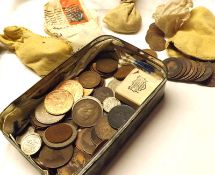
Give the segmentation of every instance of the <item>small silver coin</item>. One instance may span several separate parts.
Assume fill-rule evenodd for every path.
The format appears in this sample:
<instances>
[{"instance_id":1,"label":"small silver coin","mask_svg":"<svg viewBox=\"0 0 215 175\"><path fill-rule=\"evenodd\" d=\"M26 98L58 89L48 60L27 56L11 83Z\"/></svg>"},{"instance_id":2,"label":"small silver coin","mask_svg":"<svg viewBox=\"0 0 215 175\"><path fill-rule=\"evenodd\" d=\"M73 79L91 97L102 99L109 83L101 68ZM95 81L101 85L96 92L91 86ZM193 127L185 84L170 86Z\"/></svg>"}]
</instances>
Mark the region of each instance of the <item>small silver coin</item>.
<instances>
[{"instance_id":1,"label":"small silver coin","mask_svg":"<svg viewBox=\"0 0 215 175\"><path fill-rule=\"evenodd\" d=\"M42 143L42 141L40 135L36 133L32 133L30 134L29 134L22 138L21 143L21 150L27 155L32 155L38 152L41 147Z\"/></svg>"},{"instance_id":2,"label":"small silver coin","mask_svg":"<svg viewBox=\"0 0 215 175\"><path fill-rule=\"evenodd\" d=\"M110 112L110 110L116 106L121 105L121 102L117 99L114 97L110 97L106 98L103 102L103 107L106 112Z\"/></svg>"}]
</instances>

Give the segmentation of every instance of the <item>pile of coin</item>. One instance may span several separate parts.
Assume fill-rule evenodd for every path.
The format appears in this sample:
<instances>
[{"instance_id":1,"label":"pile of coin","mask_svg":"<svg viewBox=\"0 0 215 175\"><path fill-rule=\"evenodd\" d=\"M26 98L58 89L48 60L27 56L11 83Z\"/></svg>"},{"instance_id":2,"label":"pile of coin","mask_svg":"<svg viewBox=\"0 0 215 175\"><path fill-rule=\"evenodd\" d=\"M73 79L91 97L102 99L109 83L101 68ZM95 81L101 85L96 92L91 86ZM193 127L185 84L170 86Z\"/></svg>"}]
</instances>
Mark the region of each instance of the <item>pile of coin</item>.
<instances>
[{"instance_id":1,"label":"pile of coin","mask_svg":"<svg viewBox=\"0 0 215 175\"><path fill-rule=\"evenodd\" d=\"M23 135L16 138L22 150L26 155L31 156L36 163L43 169L53 170L57 171L58 175L70 175L75 174L83 168L107 141L113 137L121 127L123 127L135 111L132 107L123 103L115 97L115 90L117 87L135 67L131 64L125 65L120 65L117 59L112 58L104 57L98 59L94 62L83 72L77 77L71 80L66 80L62 82L53 90L46 95L44 101L36 107L34 112L31 114L30 131L29 130Z\"/></svg>"},{"instance_id":2,"label":"pile of coin","mask_svg":"<svg viewBox=\"0 0 215 175\"><path fill-rule=\"evenodd\" d=\"M215 63L207 62L202 62L185 58L179 58L171 57L173 58L168 58L163 61L163 62L166 66L167 67L168 73L167 75L169 80L185 82L201 84L202 85L214 87L215 85Z\"/></svg>"}]
</instances>

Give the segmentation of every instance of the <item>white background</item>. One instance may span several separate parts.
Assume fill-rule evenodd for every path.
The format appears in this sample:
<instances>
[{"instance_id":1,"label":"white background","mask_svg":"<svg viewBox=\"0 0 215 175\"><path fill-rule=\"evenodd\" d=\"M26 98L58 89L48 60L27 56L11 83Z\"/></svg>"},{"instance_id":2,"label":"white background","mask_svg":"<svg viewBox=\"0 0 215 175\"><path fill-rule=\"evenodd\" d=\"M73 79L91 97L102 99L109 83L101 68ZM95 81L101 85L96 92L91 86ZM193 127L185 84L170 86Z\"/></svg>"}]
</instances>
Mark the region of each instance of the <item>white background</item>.
<instances>
[{"instance_id":1,"label":"white background","mask_svg":"<svg viewBox=\"0 0 215 175\"><path fill-rule=\"evenodd\" d=\"M215 160L215 88L202 87L198 85L181 83L167 82L165 96L164 100L152 112L148 121L140 127L124 146L120 152L104 171L103 175L215 175L215 168L214 164ZM37 82L41 78L25 67L13 53L0 49L0 111L2 111L5 107ZM43 6L46 0L8 0L1 2L0 9L0 33L2 33L3 28L9 25L19 25L24 26L39 34L45 34L43 30ZM88 7L96 9L98 12L100 23L105 34L111 34L119 37L131 43L140 48L148 48L144 38L149 24L153 21L151 17L157 5L165 1L160 0L138 0L137 4L142 16L142 29L137 35L118 35L108 30L102 22L103 16L108 9L116 6L120 0L85 0ZM40 175L8 142L0 133L0 175ZM215 11L215 0L194 0L194 6L202 5L208 7L211 11ZM166 58L165 52L161 52L158 57L162 60Z\"/></svg>"}]
</instances>

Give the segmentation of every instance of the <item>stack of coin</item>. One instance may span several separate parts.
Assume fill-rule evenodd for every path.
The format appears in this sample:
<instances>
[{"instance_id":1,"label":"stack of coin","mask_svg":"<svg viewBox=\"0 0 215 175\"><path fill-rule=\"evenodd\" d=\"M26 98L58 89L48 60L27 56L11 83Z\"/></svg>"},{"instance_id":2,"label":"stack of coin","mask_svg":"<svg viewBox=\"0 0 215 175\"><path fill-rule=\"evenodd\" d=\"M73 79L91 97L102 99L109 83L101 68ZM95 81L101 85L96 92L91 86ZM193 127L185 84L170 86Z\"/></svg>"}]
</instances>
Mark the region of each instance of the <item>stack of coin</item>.
<instances>
[{"instance_id":1,"label":"stack of coin","mask_svg":"<svg viewBox=\"0 0 215 175\"><path fill-rule=\"evenodd\" d=\"M214 74L214 63L208 62L202 62L185 58L179 58L171 57L173 58L168 58L163 61L163 62L166 66L168 71L167 75L169 80L185 82L194 83L211 86L214 86L213 80Z\"/></svg>"},{"instance_id":2,"label":"stack of coin","mask_svg":"<svg viewBox=\"0 0 215 175\"><path fill-rule=\"evenodd\" d=\"M52 91L47 94L44 100L36 107L34 112L31 115L31 124L35 131L30 133L26 136L24 135L21 140L20 146L24 153L28 155L33 155L33 159L41 168L51 170L53 169L57 171L58 175L70 175L75 174L83 168L90 160L102 147L108 140L112 139L119 129L124 126L133 114L135 112L133 108L125 104L115 97L115 91L117 87L135 67L131 64L125 65L119 65L118 60L110 57L98 58L85 71L81 72L79 76L71 80L66 80L62 82ZM106 87L104 82L108 82ZM35 139L34 142L30 140Z\"/></svg>"}]
</instances>

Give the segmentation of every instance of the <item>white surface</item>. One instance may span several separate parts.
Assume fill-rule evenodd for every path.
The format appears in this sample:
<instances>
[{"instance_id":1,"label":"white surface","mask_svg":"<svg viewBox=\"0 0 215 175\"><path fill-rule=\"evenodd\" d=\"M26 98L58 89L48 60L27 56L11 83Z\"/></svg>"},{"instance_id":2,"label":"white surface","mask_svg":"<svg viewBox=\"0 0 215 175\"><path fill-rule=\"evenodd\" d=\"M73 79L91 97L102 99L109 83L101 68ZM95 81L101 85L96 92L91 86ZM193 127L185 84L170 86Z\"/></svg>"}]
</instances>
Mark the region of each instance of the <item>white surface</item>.
<instances>
[{"instance_id":1,"label":"white surface","mask_svg":"<svg viewBox=\"0 0 215 175\"><path fill-rule=\"evenodd\" d=\"M214 109L215 89L189 84L167 82L165 98L151 114L151 119L141 126L122 149L122 150L104 171L103 175L215 175L215 170L214 166L215 158L215 122ZM25 68L19 60L14 54L7 51L1 51L0 58L0 112L11 102L27 90L40 79L37 75ZM2 2L0 8L0 32L6 25L22 25L40 34L44 34L43 29L43 5L47 0L8 0ZM0 133L0 175L40 175L8 142ZM117 36L141 48L147 48L145 41L145 34L149 24L152 22L151 16L156 6L163 2L162 0L138 0L138 8L141 12L143 20L142 30L137 35L118 35L106 29L104 23L102 26L105 33ZM110 7L115 7L120 1L110 0L105 1L97 0L85 0L88 6L97 8L101 22L105 12ZM194 6L203 5L209 8L210 10L215 11L215 0L194 0ZM160 53L158 58L165 59L165 53Z\"/></svg>"}]
</instances>

